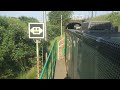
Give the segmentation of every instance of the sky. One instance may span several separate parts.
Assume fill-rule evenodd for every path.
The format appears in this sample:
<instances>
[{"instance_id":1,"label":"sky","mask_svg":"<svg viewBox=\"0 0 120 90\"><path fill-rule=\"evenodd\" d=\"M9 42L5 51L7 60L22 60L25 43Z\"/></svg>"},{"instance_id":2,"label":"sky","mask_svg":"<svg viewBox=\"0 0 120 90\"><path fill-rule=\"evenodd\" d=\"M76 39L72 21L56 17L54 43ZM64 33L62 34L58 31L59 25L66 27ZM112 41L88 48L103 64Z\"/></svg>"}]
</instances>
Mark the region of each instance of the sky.
<instances>
[{"instance_id":1,"label":"sky","mask_svg":"<svg viewBox=\"0 0 120 90\"><path fill-rule=\"evenodd\" d=\"M37 18L40 22L43 22L43 17L42 19L43 15L43 11L0 11L0 16L10 16L14 17L25 16ZM73 15L75 16L78 15L83 15L84 17L88 17L89 16L90 17L91 15L91 11L74 11ZM97 11L96 14L96 16L109 13L113 12L111 11ZM47 13L49 12L48 10Z\"/></svg>"}]
</instances>

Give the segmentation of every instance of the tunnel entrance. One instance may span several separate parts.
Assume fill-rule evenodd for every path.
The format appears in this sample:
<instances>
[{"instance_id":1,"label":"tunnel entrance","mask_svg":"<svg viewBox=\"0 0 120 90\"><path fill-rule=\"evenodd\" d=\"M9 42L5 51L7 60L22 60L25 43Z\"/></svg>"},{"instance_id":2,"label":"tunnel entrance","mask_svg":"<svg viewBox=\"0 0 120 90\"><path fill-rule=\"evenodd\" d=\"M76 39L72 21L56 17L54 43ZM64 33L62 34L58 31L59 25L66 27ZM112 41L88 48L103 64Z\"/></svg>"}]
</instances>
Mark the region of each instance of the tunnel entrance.
<instances>
[{"instance_id":1,"label":"tunnel entrance","mask_svg":"<svg viewBox=\"0 0 120 90\"><path fill-rule=\"evenodd\" d=\"M66 25L65 29L77 29L77 30L81 28L81 22L70 22Z\"/></svg>"}]
</instances>

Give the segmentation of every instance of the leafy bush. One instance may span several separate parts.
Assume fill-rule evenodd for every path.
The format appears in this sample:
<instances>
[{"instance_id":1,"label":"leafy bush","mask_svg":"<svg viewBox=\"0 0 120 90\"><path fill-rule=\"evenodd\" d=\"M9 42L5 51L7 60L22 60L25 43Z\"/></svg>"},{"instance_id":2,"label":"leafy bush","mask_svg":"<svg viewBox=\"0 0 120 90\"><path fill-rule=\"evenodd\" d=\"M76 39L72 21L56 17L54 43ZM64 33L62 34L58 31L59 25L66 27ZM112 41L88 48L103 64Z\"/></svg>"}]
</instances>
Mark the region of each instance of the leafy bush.
<instances>
[{"instance_id":1,"label":"leafy bush","mask_svg":"<svg viewBox=\"0 0 120 90\"><path fill-rule=\"evenodd\" d=\"M47 33L48 41L53 40L55 37L60 36L61 32L60 27L61 26L49 25L47 27Z\"/></svg>"},{"instance_id":2,"label":"leafy bush","mask_svg":"<svg viewBox=\"0 0 120 90\"><path fill-rule=\"evenodd\" d=\"M4 78L2 79L9 78L15 78L20 72L24 72L28 70L29 70L33 65L34 67L35 61L33 61L35 57L36 52L35 47L35 43L31 40L28 38L28 25L25 23L28 22L28 21L25 22L17 18L9 17L4 17L0 16L0 78ZM34 21L35 22L36 22L36 18ZM30 22L30 20L28 17L29 21ZM32 21L33 22L33 18Z\"/></svg>"}]
</instances>

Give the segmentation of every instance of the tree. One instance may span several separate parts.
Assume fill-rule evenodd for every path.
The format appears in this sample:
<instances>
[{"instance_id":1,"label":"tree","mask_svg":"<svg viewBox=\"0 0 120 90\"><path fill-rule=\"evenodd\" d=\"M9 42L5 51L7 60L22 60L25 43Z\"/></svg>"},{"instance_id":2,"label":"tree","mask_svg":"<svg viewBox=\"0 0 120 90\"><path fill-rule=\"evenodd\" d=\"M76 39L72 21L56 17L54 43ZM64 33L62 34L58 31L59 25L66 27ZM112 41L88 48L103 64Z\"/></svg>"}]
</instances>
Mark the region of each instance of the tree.
<instances>
[{"instance_id":1,"label":"tree","mask_svg":"<svg viewBox=\"0 0 120 90\"><path fill-rule=\"evenodd\" d=\"M61 32L60 28L61 24L61 16L62 14L62 18L63 28L65 24L71 20L71 17L73 12L71 11L52 11L48 13L48 19L49 21L47 23L47 36L49 41L53 39L58 36L60 36Z\"/></svg>"},{"instance_id":2,"label":"tree","mask_svg":"<svg viewBox=\"0 0 120 90\"><path fill-rule=\"evenodd\" d=\"M30 22L37 22L35 23L39 22L36 18L30 17L23 16L19 17L19 19L27 24Z\"/></svg>"},{"instance_id":3,"label":"tree","mask_svg":"<svg viewBox=\"0 0 120 90\"><path fill-rule=\"evenodd\" d=\"M63 25L64 25L71 20L71 18L73 11L51 11L50 13L49 11L48 17L50 24L55 25L60 25L61 21L61 14L62 16Z\"/></svg>"},{"instance_id":4,"label":"tree","mask_svg":"<svg viewBox=\"0 0 120 90\"><path fill-rule=\"evenodd\" d=\"M48 24L47 27L47 36L48 38L47 39L48 41L53 40L53 39L61 34L60 31L60 27L56 25L52 25Z\"/></svg>"},{"instance_id":5,"label":"tree","mask_svg":"<svg viewBox=\"0 0 120 90\"><path fill-rule=\"evenodd\" d=\"M31 18L31 19L26 17L26 19L21 19L10 17L4 17L0 16L0 78L4 79L7 78L15 78L20 72L24 72L30 68L34 65L35 65L35 45L33 41L28 38L28 33L27 35L28 29L28 24L26 23L30 22L33 22L34 19L34 23L38 21L35 21L36 19Z\"/></svg>"}]
</instances>

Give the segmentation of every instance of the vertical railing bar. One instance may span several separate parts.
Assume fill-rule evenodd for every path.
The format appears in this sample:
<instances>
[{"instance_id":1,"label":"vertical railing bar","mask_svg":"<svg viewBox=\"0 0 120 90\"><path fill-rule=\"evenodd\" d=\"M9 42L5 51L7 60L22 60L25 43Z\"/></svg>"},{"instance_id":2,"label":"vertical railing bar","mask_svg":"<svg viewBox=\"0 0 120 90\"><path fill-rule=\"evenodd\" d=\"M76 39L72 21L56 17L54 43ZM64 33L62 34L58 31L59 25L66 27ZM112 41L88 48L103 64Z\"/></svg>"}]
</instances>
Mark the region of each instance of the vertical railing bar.
<instances>
[{"instance_id":1,"label":"vertical railing bar","mask_svg":"<svg viewBox=\"0 0 120 90\"><path fill-rule=\"evenodd\" d=\"M42 77L45 69L46 72L46 68L48 61L49 58L52 50L54 48L52 47L47 59L42 71L40 76L40 80ZM54 42L54 44L53 47L55 44Z\"/></svg>"},{"instance_id":2,"label":"vertical railing bar","mask_svg":"<svg viewBox=\"0 0 120 90\"><path fill-rule=\"evenodd\" d=\"M46 79L48 79L48 63L46 66Z\"/></svg>"},{"instance_id":3,"label":"vertical railing bar","mask_svg":"<svg viewBox=\"0 0 120 90\"><path fill-rule=\"evenodd\" d=\"M54 74L54 71L53 70L55 69L55 65L54 54L57 54L54 52L56 49L56 42L55 40L53 47L52 47L50 52L46 60L46 62L41 73L39 78L42 79L43 77L44 72L46 71L46 78L48 79L53 78ZM54 69L50 70L49 74L48 72L49 68L49 64L51 63L51 67ZM50 57L50 56L52 55L52 61ZM51 60L50 61L50 62L47 61ZM51 76L52 73L52 78ZM56 56L55 57L56 59Z\"/></svg>"},{"instance_id":4,"label":"vertical railing bar","mask_svg":"<svg viewBox=\"0 0 120 90\"><path fill-rule=\"evenodd\" d=\"M51 78L53 78L53 71L52 66L53 68L53 57L54 51L53 49L52 54L51 65Z\"/></svg>"},{"instance_id":5,"label":"vertical railing bar","mask_svg":"<svg viewBox=\"0 0 120 90\"><path fill-rule=\"evenodd\" d=\"M54 63L53 66L53 75L54 77L55 69L55 65L56 61L57 57L56 59L56 52L55 54L56 48L56 43L55 41L55 45L53 58Z\"/></svg>"}]
</instances>

